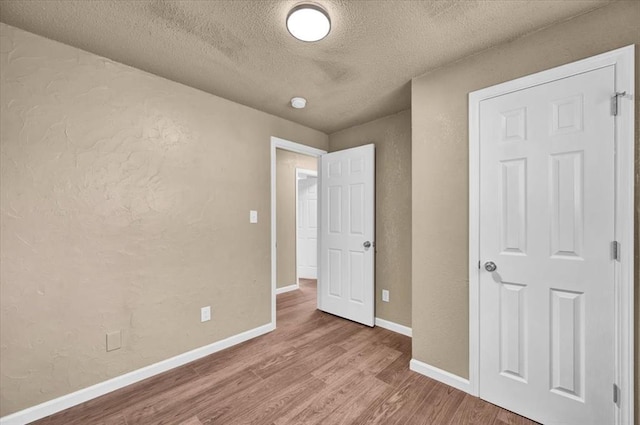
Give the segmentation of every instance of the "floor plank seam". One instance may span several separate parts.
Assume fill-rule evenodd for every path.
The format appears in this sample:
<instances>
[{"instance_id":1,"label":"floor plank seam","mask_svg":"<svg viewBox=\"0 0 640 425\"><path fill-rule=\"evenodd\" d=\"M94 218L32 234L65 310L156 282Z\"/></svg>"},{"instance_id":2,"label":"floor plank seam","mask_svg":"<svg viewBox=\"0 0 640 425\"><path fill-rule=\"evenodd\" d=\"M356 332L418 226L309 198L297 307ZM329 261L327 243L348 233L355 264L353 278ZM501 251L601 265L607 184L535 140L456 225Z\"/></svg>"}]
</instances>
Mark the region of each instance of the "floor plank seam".
<instances>
[{"instance_id":1,"label":"floor plank seam","mask_svg":"<svg viewBox=\"0 0 640 425\"><path fill-rule=\"evenodd\" d=\"M250 372L254 375L259 379L261 380L259 381L265 381L265 378L263 378L258 374L256 373L254 369L249 368Z\"/></svg>"}]
</instances>

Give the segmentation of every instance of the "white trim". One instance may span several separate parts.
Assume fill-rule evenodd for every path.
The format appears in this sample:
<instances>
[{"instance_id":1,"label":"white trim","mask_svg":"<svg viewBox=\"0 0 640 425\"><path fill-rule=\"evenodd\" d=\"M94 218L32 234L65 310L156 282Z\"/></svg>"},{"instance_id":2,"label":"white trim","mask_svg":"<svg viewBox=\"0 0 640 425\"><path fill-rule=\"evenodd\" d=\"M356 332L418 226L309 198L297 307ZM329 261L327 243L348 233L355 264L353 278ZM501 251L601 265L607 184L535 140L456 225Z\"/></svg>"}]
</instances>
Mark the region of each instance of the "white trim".
<instances>
[{"instance_id":1,"label":"white trim","mask_svg":"<svg viewBox=\"0 0 640 425\"><path fill-rule=\"evenodd\" d=\"M635 46L631 45L613 52L617 52L615 59L616 73L616 91L626 91L627 95L619 101L620 105L616 122L616 225L615 236L621 247L620 260L615 265L616 310L618 314L616 318L616 379L621 390L619 409L617 413L616 424L632 424L634 420L634 273L634 182L635 134L634 130L635 120L635 69Z\"/></svg>"},{"instance_id":2,"label":"white trim","mask_svg":"<svg viewBox=\"0 0 640 425\"><path fill-rule=\"evenodd\" d=\"M298 246L297 246L299 226L298 227L299 219L299 204L298 206L299 198L299 184L300 176L307 176L318 177L317 170L312 170L301 168L296 167L295 196L295 218L296 240L296 282L299 283L300 278L299 274L298 259ZM317 273L316 278L317 280Z\"/></svg>"},{"instance_id":3,"label":"white trim","mask_svg":"<svg viewBox=\"0 0 640 425\"><path fill-rule=\"evenodd\" d=\"M301 168L296 167L296 175L297 177L302 175L306 176L317 177L318 173L317 174L317 170L312 170Z\"/></svg>"},{"instance_id":4,"label":"white trim","mask_svg":"<svg viewBox=\"0 0 640 425\"><path fill-rule=\"evenodd\" d=\"M479 218L479 169L479 160L480 156L479 145L479 99L472 98L472 92L469 96L469 216L469 263L468 267L469 273L469 378L472 395L479 397L479 344L480 327L479 296L479 269L480 265L479 246L479 233L480 229Z\"/></svg>"},{"instance_id":5,"label":"white trim","mask_svg":"<svg viewBox=\"0 0 640 425\"><path fill-rule=\"evenodd\" d=\"M462 391L471 394L471 384L468 380L459 376L420 361L411 358L410 365L410 370L438 381Z\"/></svg>"},{"instance_id":6,"label":"white trim","mask_svg":"<svg viewBox=\"0 0 640 425\"><path fill-rule=\"evenodd\" d=\"M294 284L283 287L277 288L276 289L276 295L277 295L288 292L289 292L300 289L299 288L299 284Z\"/></svg>"},{"instance_id":7,"label":"white trim","mask_svg":"<svg viewBox=\"0 0 640 425\"><path fill-rule=\"evenodd\" d=\"M479 395L479 272L478 265L481 260L479 250L479 140L480 121L479 116L480 101L608 66L615 66L616 92L626 91L626 97L620 100L620 111L615 120L616 142L616 223L615 238L620 243L622 254L619 262L615 264L614 284L616 293L616 379L620 390L620 401L615 420L616 425L632 425L634 416L634 272L634 223L633 219L634 203L634 75L634 44L619 49L474 92L469 94L469 266L469 326L470 360L469 371L472 394Z\"/></svg>"},{"instance_id":8,"label":"white trim","mask_svg":"<svg viewBox=\"0 0 640 425\"><path fill-rule=\"evenodd\" d=\"M389 330L412 338L412 328L393 322L389 321L376 317L374 325Z\"/></svg>"},{"instance_id":9,"label":"white trim","mask_svg":"<svg viewBox=\"0 0 640 425\"><path fill-rule=\"evenodd\" d=\"M0 425L22 425L48 416L135 383L167 371L259 336L274 330L275 326L270 323L181 354L176 356L133 371L54 399L0 418Z\"/></svg>"},{"instance_id":10,"label":"white trim","mask_svg":"<svg viewBox=\"0 0 640 425\"><path fill-rule=\"evenodd\" d=\"M277 232L276 231L276 149L280 149L316 157L327 153L326 151L275 137L272 136L270 149L271 151L270 159L271 163L270 168L271 180L270 184L271 198L271 285L272 289L271 292L272 296L271 303L271 322L274 327L276 326L276 274L277 262L276 239Z\"/></svg>"}]
</instances>

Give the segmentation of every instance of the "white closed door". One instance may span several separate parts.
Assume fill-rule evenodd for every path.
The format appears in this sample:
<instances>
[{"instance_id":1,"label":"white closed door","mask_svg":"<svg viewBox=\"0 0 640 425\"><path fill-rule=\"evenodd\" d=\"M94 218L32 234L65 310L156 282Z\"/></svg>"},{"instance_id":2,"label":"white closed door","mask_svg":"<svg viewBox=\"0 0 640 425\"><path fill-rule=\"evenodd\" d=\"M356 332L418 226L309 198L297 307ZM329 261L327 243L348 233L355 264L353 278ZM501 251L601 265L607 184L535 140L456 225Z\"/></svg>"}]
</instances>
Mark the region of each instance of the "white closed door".
<instances>
[{"instance_id":1,"label":"white closed door","mask_svg":"<svg viewBox=\"0 0 640 425\"><path fill-rule=\"evenodd\" d=\"M370 326L374 326L374 218L375 168L374 144L359 147L322 155L319 162L320 204L320 258L318 282L318 308L323 311Z\"/></svg>"},{"instance_id":2,"label":"white closed door","mask_svg":"<svg viewBox=\"0 0 640 425\"><path fill-rule=\"evenodd\" d=\"M614 260L612 254L614 223L615 133L610 99L615 90L614 69L610 66L482 101L480 107L480 364L480 396L484 399L547 425L604 425L614 423Z\"/></svg>"},{"instance_id":3,"label":"white closed door","mask_svg":"<svg viewBox=\"0 0 640 425\"><path fill-rule=\"evenodd\" d=\"M317 279L317 236L318 226L317 213L318 209L317 202L317 177L311 176L298 179L297 249L297 256L298 278Z\"/></svg>"}]
</instances>

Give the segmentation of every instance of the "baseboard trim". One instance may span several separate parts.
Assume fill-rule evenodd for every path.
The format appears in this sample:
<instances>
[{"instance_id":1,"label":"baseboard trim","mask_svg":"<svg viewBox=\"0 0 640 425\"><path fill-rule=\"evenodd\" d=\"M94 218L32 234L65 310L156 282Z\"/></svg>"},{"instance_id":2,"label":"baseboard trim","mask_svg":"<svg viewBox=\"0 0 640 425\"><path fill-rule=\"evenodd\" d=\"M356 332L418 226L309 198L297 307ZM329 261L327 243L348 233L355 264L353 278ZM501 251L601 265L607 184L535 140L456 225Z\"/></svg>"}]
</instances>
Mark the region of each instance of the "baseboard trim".
<instances>
[{"instance_id":1,"label":"baseboard trim","mask_svg":"<svg viewBox=\"0 0 640 425\"><path fill-rule=\"evenodd\" d=\"M462 391L467 393L472 394L472 389L469 380L464 378L415 359L410 360L410 370L418 373L438 381Z\"/></svg>"},{"instance_id":2,"label":"baseboard trim","mask_svg":"<svg viewBox=\"0 0 640 425\"><path fill-rule=\"evenodd\" d=\"M151 377L238 344L272 331L276 328L272 322L213 343L139 369L63 396L14 413L0 418L0 425L22 425L32 422L106 394L116 390Z\"/></svg>"},{"instance_id":3,"label":"baseboard trim","mask_svg":"<svg viewBox=\"0 0 640 425\"><path fill-rule=\"evenodd\" d=\"M412 328L402 325L376 317L375 320L375 325L394 332L410 337L412 337Z\"/></svg>"},{"instance_id":4,"label":"baseboard trim","mask_svg":"<svg viewBox=\"0 0 640 425\"><path fill-rule=\"evenodd\" d=\"M291 285L279 288L276 288L276 295L292 291L299 289L299 284L293 284Z\"/></svg>"}]
</instances>

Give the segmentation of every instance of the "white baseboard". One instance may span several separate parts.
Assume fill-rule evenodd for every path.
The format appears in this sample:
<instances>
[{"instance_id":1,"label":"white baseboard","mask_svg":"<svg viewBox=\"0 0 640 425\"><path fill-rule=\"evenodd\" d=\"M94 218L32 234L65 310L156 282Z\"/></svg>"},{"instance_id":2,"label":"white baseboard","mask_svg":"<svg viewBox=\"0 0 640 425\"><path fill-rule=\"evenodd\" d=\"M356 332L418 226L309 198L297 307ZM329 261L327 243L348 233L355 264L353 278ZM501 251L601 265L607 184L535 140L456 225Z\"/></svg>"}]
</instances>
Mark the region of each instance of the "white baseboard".
<instances>
[{"instance_id":1,"label":"white baseboard","mask_svg":"<svg viewBox=\"0 0 640 425\"><path fill-rule=\"evenodd\" d=\"M299 289L299 285L297 284L293 284L291 285L279 288L276 288L276 295L292 291Z\"/></svg>"},{"instance_id":2,"label":"white baseboard","mask_svg":"<svg viewBox=\"0 0 640 425\"><path fill-rule=\"evenodd\" d=\"M410 362L410 370L418 373L438 381L462 391L467 393L472 394L472 389L469 380L417 360L413 358Z\"/></svg>"},{"instance_id":3,"label":"white baseboard","mask_svg":"<svg viewBox=\"0 0 640 425\"><path fill-rule=\"evenodd\" d=\"M0 425L23 425L85 402L132 384L209 355L259 336L274 330L275 326L272 322L265 325L249 330L214 343L192 350L176 356L91 386L60 397L0 418Z\"/></svg>"},{"instance_id":4,"label":"white baseboard","mask_svg":"<svg viewBox=\"0 0 640 425\"><path fill-rule=\"evenodd\" d=\"M378 326L409 337L412 337L412 328L402 325L389 321L379 318L375 318L375 326Z\"/></svg>"}]
</instances>

